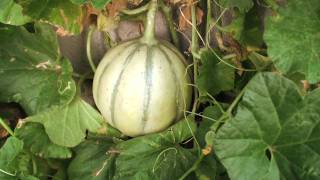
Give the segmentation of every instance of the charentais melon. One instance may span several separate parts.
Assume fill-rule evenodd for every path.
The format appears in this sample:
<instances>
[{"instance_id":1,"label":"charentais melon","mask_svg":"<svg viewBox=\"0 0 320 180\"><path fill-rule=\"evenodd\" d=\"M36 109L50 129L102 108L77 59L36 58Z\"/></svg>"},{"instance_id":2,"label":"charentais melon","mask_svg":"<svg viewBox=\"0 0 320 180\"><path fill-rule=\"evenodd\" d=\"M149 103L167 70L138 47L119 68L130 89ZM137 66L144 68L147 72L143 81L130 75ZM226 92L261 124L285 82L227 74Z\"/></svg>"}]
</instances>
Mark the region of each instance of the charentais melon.
<instances>
[{"instance_id":1,"label":"charentais melon","mask_svg":"<svg viewBox=\"0 0 320 180\"><path fill-rule=\"evenodd\" d=\"M191 103L192 91L191 81L186 69L187 64L184 58L174 46L164 41L157 40L154 35L155 28L154 23L157 7L157 0L151 0L148 5L148 12L144 37L123 43L109 50L105 55L99 65L95 73L93 84L93 92L95 103L102 114L109 124L118 129L124 134L130 136L137 136L162 131L184 116L184 111L189 108Z\"/></svg>"},{"instance_id":2,"label":"charentais melon","mask_svg":"<svg viewBox=\"0 0 320 180\"><path fill-rule=\"evenodd\" d=\"M177 120L182 118L185 110L190 106L192 94L191 81L189 75L186 71L186 61L176 48L166 42L160 42L149 44L138 39L132 41L126 42L119 45L108 51L100 63L95 74L93 84L93 91L94 99L98 108L106 121L126 135L133 136L137 136L160 131L165 129Z\"/></svg>"}]
</instances>

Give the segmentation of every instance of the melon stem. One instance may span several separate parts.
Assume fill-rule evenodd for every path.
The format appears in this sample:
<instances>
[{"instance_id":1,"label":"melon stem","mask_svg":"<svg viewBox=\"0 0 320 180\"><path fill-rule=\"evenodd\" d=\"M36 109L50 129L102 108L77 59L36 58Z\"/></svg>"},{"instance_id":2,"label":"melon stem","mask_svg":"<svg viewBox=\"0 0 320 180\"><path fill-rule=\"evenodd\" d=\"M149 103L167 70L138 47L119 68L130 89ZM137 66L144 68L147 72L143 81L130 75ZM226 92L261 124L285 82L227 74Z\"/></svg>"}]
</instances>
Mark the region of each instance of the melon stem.
<instances>
[{"instance_id":1,"label":"melon stem","mask_svg":"<svg viewBox=\"0 0 320 180\"><path fill-rule=\"evenodd\" d=\"M143 42L149 44L155 44L157 41L155 37L155 18L158 7L158 0L151 0L149 5L149 9L147 15L147 19L145 23L145 31L143 36L142 39Z\"/></svg>"}]
</instances>

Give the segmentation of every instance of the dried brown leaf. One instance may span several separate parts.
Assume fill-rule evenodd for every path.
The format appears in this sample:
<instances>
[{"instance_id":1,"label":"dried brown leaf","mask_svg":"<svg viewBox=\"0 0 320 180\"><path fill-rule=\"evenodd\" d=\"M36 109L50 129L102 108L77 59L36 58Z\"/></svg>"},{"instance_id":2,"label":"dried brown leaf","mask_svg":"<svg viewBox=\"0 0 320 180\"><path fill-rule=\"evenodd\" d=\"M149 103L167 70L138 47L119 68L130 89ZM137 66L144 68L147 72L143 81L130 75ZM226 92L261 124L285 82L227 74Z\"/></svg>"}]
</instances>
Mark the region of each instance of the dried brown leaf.
<instances>
[{"instance_id":1,"label":"dried brown leaf","mask_svg":"<svg viewBox=\"0 0 320 180\"><path fill-rule=\"evenodd\" d=\"M310 86L309 82L306 80L302 80L301 83L303 84L303 88L305 91L309 90Z\"/></svg>"},{"instance_id":2,"label":"dried brown leaf","mask_svg":"<svg viewBox=\"0 0 320 180\"><path fill-rule=\"evenodd\" d=\"M191 12L192 4L187 3L189 4L181 8L181 10L179 16L179 29L182 31L186 30L187 28L191 28L191 24L192 18ZM202 19L204 14L202 10L198 6L196 10L197 25L201 24L202 23Z\"/></svg>"},{"instance_id":3,"label":"dried brown leaf","mask_svg":"<svg viewBox=\"0 0 320 180\"><path fill-rule=\"evenodd\" d=\"M139 5L142 1L143 3L143 0L128 0L128 3L135 6Z\"/></svg>"},{"instance_id":4,"label":"dried brown leaf","mask_svg":"<svg viewBox=\"0 0 320 180\"><path fill-rule=\"evenodd\" d=\"M119 24L120 20L120 17L118 16L113 17L107 16L101 13L98 15L97 22L98 30L103 31L104 31L108 32L113 30L117 28Z\"/></svg>"},{"instance_id":5,"label":"dried brown leaf","mask_svg":"<svg viewBox=\"0 0 320 180\"><path fill-rule=\"evenodd\" d=\"M183 0L167 0L170 4L174 4L183 3L185 1Z\"/></svg>"},{"instance_id":6,"label":"dried brown leaf","mask_svg":"<svg viewBox=\"0 0 320 180\"><path fill-rule=\"evenodd\" d=\"M212 146L207 146L206 148L202 149L202 153L205 155L209 155L212 151Z\"/></svg>"},{"instance_id":7,"label":"dried brown leaf","mask_svg":"<svg viewBox=\"0 0 320 180\"><path fill-rule=\"evenodd\" d=\"M128 1L126 0L115 0L117 1L112 1L112 2L108 4L106 8L107 8L108 14L110 17L114 17L118 15L120 11L126 9L127 7Z\"/></svg>"},{"instance_id":8,"label":"dried brown leaf","mask_svg":"<svg viewBox=\"0 0 320 180\"><path fill-rule=\"evenodd\" d=\"M57 35L62 37L65 36L72 35L70 33L63 28L61 27L60 27L56 29L56 33Z\"/></svg>"},{"instance_id":9,"label":"dried brown leaf","mask_svg":"<svg viewBox=\"0 0 320 180\"><path fill-rule=\"evenodd\" d=\"M8 132L1 127L0 128L0 139L4 138L8 136Z\"/></svg>"},{"instance_id":10,"label":"dried brown leaf","mask_svg":"<svg viewBox=\"0 0 320 180\"><path fill-rule=\"evenodd\" d=\"M86 8L87 14L92 15L93 14L98 15L100 11L96 9L92 6L91 5L87 5Z\"/></svg>"}]
</instances>

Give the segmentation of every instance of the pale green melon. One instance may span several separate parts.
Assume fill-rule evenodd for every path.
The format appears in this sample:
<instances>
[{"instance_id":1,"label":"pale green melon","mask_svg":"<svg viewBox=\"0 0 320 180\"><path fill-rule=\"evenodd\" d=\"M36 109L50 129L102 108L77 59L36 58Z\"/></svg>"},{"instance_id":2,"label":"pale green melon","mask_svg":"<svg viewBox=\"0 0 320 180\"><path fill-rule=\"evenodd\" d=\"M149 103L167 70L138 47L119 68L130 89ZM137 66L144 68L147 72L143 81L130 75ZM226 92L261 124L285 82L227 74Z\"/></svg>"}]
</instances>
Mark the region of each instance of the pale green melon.
<instances>
[{"instance_id":1,"label":"pale green melon","mask_svg":"<svg viewBox=\"0 0 320 180\"><path fill-rule=\"evenodd\" d=\"M186 61L176 48L165 42L158 42L152 45L144 43L139 40L133 40L119 45L107 52L98 67L94 77L93 86L93 92L95 103L102 114L109 124L120 130L124 134L130 136L137 136L160 131L165 129L176 121L182 118L185 110L189 108L191 102L192 92L191 81L189 75L186 71Z\"/></svg>"}]
</instances>

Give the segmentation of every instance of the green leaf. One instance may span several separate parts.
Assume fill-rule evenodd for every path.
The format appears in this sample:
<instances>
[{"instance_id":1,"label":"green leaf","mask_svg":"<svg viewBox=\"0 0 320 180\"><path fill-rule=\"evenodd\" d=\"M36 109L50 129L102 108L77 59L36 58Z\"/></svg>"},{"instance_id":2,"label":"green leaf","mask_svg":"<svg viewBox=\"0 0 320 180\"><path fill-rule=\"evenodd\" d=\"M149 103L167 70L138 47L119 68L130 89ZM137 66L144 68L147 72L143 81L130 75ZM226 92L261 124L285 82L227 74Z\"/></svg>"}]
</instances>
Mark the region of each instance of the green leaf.
<instances>
[{"instance_id":1,"label":"green leaf","mask_svg":"<svg viewBox=\"0 0 320 180\"><path fill-rule=\"evenodd\" d=\"M241 11L243 12L247 11L252 8L254 4L252 0L221 0L220 2L223 7L228 8L232 8L236 7L237 8Z\"/></svg>"},{"instance_id":2,"label":"green leaf","mask_svg":"<svg viewBox=\"0 0 320 180\"><path fill-rule=\"evenodd\" d=\"M230 32L237 41L246 46L252 46L259 47L263 45L263 26L261 23L261 19L259 15L259 11L260 9L255 7L246 13L241 13L233 20L231 24L226 27L225 27L228 32Z\"/></svg>"},{"instance_id":3,"label":"green leaf","mask_svg":"<svg viewBox=\"0 0 320 180\"><path fill-rule=\"evenodd\" d=\"M112 180L114 172L114 166L115 154L108 151L113 149L110 148L115 145L113 143L110 139L103 138L98 139L93 139L87 140L76 147L75 152L76 150L76 155L70 164L68 170L68 175L69 179L86 180Z\"/></svg>"},{"instance_id":4,"label":"green leaf","mask_svg":"<svg viewBox=\"0 0 320 180\"><path fill-rule=\"evenodd\" d=\"M103 9L106 5L112 1L113 0L71 0L71 2L75 4L80 5L90 2L92 3L90 4L92 4L94 8L101 9Z\"/></svg>"},{"instance_id":5,"label":"green leaf","mask_svg":"<svg viewBox=\"0 0 320 180\"><path fill-rule=\"evenodd\" d=\"M120 153L116 161L116 170L114 179L119 179L123 180L130 179L158 179L175 180L179 178L186 170L192 166L195 160L195 157L191 151L180 146L179 144L192 136L191 132L196 128L196 126L193 120L182 120L164 132L145 136L132 139L118 144L117 149Z\"/></svg>"},{"instance_id":6,"label":"green leaf","mask_svg":"<svg viewBox=\"0 0 320 180\"><path fill-rule=\"evenodd\" d=\"M37 122L43 124L46 132L52 142L60 146L73 147L77 145L85 138L87 129L91 132L96 132L101 126L103 119L101 115L92 107L79 97L76 97L71 103L65 106L55 106L46 111L45 111L34 116L29 117L25 120L32 122Z\"/></svg>"},{"instance_id":7,"label":"green leaf","mask_svg":"<svg viewBox=\"0 0 320 180\"><path fill-rule=\"evenodd\" d=\"M219 106L209 106L205 108L203 112L203 120L207 121L211 121L211 124L215 122L215 121L219 119L222 114L221 110L217 107ZM222 104L223 107L226 104Z\"/></svg>"},{"instance_id":8,"label":"green leaf","mask_svg":"<svg viewBox=\"0 0 320 180\"><path fill-rule=\"evenodd\" d=\"M117 129L113 127L105 121L103 121L100 128L96 131L98 132L93 133L89 133L88 136L96 137L99 136L103 136L112 137L121 138L125 136L126 135L124 135Z\"/></svg>"},{"instance_id":9,"label":"green leaf","mask_svg":"<svg viewBox=\"0 0 320 180\"><path fill-rule=\"evenodd\" d=\"M302 97L296 85L291 81L275 73L263 73L255 76L246 88L244 95L234 118L228 120L218 131L214 145L216 153L226 168L231 179L244 180L249 179L266 179L275 180L285 176L285 179L319 179L320 177L320 117L320 88Z\"/></svg>"},{"instance_id":10,"label":"green leaf","mask_svg":"<svg viewBox=\"0 0 320 180\"><path fill-rule=\"evenodd\" d=\"M31 155L28 151L23 151L23 152L19 154L19 156L15 159L16 163L16 165L15 169L17 172L18 179L25 180L38 180L42 179L44 180L46 176L47 177L51 175L48 174L50 173L50 169L46 161L46 160L41 159Z\"/></svg>"},{"instance_id":11,"label":"green leaf","mask_svg":"<svg viewBox=\"0 0 320 180\"><path fill-rule=\"evenodd\" d=\"M261 54L254 52L252 52L248 54L248 58L255 66L257 70L262 71L266 69L271 63L272 65L272 62L270 58L263 56Z\"/></svg>"},{"instance_id":12,"label":"green leaf","mask_svg":"<svg viewBox=\"0 0 320 180\"><path fill-rule=\"evenodd\" d=\"M55 180L67 180L67 175L65 171L61 169L58 169L57 173L54 175L52 179Z\"/></svg>"},{"instance_id":13,"label":"green leaf","mask_svg":"<svg viewBox=\"0 0 320 180\"><path fill-rule=\"evenodd\" d=\"M60 58L56 36L52 29L49 25L37 24L35 27L36 33L31 33L22 27L10 27L6 26L0 29L0 101L5 102L16 102L21 104L25 111L29 114L35 114L53 105L62 105L70 102L73 98L76 91L75 84L72 78L72 65L65 59L60 59Z\"/></svg>"},{"instance_id":14,"label":"green leaf","mask_svg":"<svg viewBox=\"0 0 320 180\"><path fill-rule=\"evenodd\" d=\"M93 7L97 8L98 9L102 9L108 4L113 1L111 0L92 0L92 3Z\"/></svg>"},{"instance_id":15,"label":"green leaf","mask_svg":"<svg viewBox=\"0 0 320 180\"><path fill-rule=\"evenodd\" d=\"M31 21L31 18L22 14L22 7L14 2L14 0L1 0L0 3L0 22L5 24L18 25L22 25L26 23Z\"/></svg>"},{"instance_id":16,"label":"green leaf","mask_svg":"<svg viewBox=\"0 0 320 180\"><path fill-rule=\"evenodd\" d=\"M211 129L210 127L217 121L222 114L221 110L216 106L209 106L205 108L203 112L203 117L200 124L196 134L197 139L201 147L205 147L207 145L206 140L206 135Z\"/></svg>"},{"instance_id":17,"label":"green leaf","mask_svg":"<svg viewBox=\"0 0 320 180\"><path fill-rule=\"evenodd\" d=\"M24 180L32 180L39 179L36 177L43 177L47 176L49 172L49 168L45 161L31 156L28 152L23 149L24 143L16 137L10 137L3 146L0 150L0 179L9 180L15 180L19 179Z\"/></svg>"},{"instance_id":18,"label":"green leaf","mask_svg":"<svg viewBox=\"0 0 320 180\"><path fill-rule=\"evenodd\" d=\"M20 140L14 137L9 137L6 142L0 150L0 178L3 179L9 180L13 179L13 180L17 178L15 177L14 177L16 173L16 169L12 166L15 164L15 160L18 156L23 150L23 142ZM10 174L12 175L8 175L8 173Z\"/></svg>"},{"instance_id":19,"label":"green leaf","mask_svg":"<svg viewBox=\"0 0 320 180\"><path fill-rule=\"evenodd\" d=\"M197 87L199 88L200 94L205 96L208 92L212 95L216 95L222 91L232 90L234 86L235 70L231 67L222 62L219 61L215 55L211 50L203 49L200 52L200 53L202 64L200 68L200 73L198 78L196 82Z\"/></svg>"},{"instance_id":20,"label":"green leaf","mask_svg":"<svg viewBox=\"0 0 320 180\"><path fill-rule=\"evenodd\" d=\"M29 175L27 176L22 178L21 180L40 180L40 179L34 176Z\"/></svg>"},{"instance_id":21,"label":"green leaf","mask_svg":"<svg viewBox=\"0 0 320 180\"><path fill-rule=\"evenodd\" d=\"M30 175L27 176L22 178L21 180L41 180L39 178L32 176L28 176Z\"/></svg>"},{"instance_id":22,"label":"green leaf","mask_svg":"<svg viewBox=\"0 0 320 180\"><path fill-rule=\"evenodd\" d=\"M14 168L17 175L18 176L24 179L28 179L32 178L30 174L31 174L32 169L30 165L31 165L32 159L30 155L30 154L25 151L21 151L17 156L12 164L12 168Z\"/></svg>"},{"instance_id":23,"label":"green leaf","mask_svg":"<svg viewBox=\"0 0 320 180\"><path fill-rule=\"evenodd\" d=\"M49 167L53 169L55 171L51 171L52 176L52 180L68 180L67 173L67 169L70 164L71 161L68 159L64 160L58 159L46 159L49 166ZM74 155L74 152L73 153Z\"/></svg>"},{"instance_id":24,"label":"green leaf","mask_svg":"<svg viewBox=\"0 0 320 180\"><path fill-rule=\"evenodd\" d=\"M63 29L71 33L77 34L81 32L82 26L81 21L82 23L82 14L81 7L74 4L67 0L53 0L55 1L47 0L17 0L15 1L23 7L23 13L29 16L34 19L47 22L56 26L57 27L63 27Z\"/></svg>"},{"instance_id":25,"label":"green leaf","mask_svg":"<svg viewBox=\"0 0 320 180\"><path fill-rule=\"evenodd\" d=\"M199 180L215 180L217 175L217 161L213 155L211 154L210 154L206 156L200 164L197 170L195 171L197 176Z\"/></svg>"},{"instance_id":26,"label":"green leaf","mask_svg":"<svg viewBox=\"0 0 320 180\"><path fill-rule=\"evenodd\" d=\"M89 0L70 0L71 2L75 4L80 5L87 3L88 3Z\"/></svg>"},{"instance_id":27,"label":"green leaf","mask_svg":"<svg viewBox=\"0 0 320 180\"><path fill-rule=\"evenodd\" d=\"M23 141L25 145L25 148L29 149L31 152L43 158L70 158L72 155L72 151L65 147L59 146L50 141L49 137L48 136L45 132L44 128L41 124L37 123L33 123L27 122L20 127L15 129L15 135Z\"/></svg>"},{"instance_id":28,"label":"green leaf","mask_svg":"<svg viewBox=\"0 0 320 180\"><path fill-rule=\"evenodd\" d=\"M320 81L320 59L319 55L320 47L320 34L319 36L320 28L320 4L318 0L308 0L304 1L298 0L289 0L285 8L280 8L278 15L267 18L264 38L268 47L268 54L272 59L277 69L286 74L292 74L299 72L305 75L307 80L313 83Z\"/></svg>"}]
</instances>

